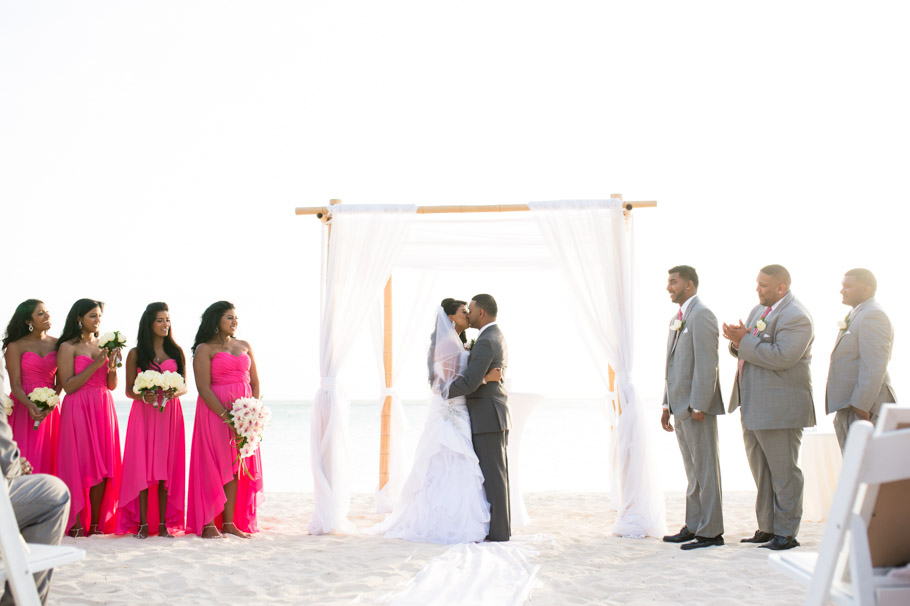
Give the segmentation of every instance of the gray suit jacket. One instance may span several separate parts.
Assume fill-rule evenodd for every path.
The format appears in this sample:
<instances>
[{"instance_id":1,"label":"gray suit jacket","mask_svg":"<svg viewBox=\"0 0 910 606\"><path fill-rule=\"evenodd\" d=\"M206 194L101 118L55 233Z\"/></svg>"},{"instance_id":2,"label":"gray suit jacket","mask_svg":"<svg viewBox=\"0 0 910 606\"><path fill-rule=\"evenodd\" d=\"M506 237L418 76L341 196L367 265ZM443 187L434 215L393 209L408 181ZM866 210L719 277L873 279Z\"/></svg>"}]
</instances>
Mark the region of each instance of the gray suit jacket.
<instances>
[{"instance_id":1,"label":"gray suit jacket","mask_svg":"<svg viewBox=\"0 0 910 606\"><path fill-rule=\"evenodd\" d=\"M508 364L508 350L505 338L497 324L484 329L472 347L464 375L456 379L450 386L446 397L451 398L466 395L466 403L471 421L472 433L476 434L506 431L512 428L508 404L508 394L502 382L482 384L483 377L493 368L506 368Z\"/></svg>"},{"instance_id":2,"label":"gray suit jacket","mask_svg":"<svg viewBox=\"0 0 910 606\"><path fill-rule=\"evenodd\" d=\"M665 375L665 388L663 402L679 420L688 418L692 409L715 415L725 414L718 378L718 342L719 332L716 317L696 296L689 305L683 318L683 328L678 332L671 327L677 316L672 317L670 332L668 339Z\"/></svg>"},{"instance_id":3,"label":"gray suit jacket","mask_svg":"<svg viewBox=\"0 0 910 606\"><path fill-rule=\"evenodd\" d=\"M826 411L830 413L851 406L877 414L882 404L897 402L887 369L893 347L893 330L890 320L880 305L873 298L857 306L846 330L840 332L831 355L826 392Z\"/></svg>"},{"instance_id":4,"label":"gray suit jacket","mask_svg":"<svg viewBox=\"0 0 910 606\"><path fill-rule=\"evenodd\" d=\"M741 406L743 423L746 429L754 430L800 428L814 426L816 421L810 371L811 349L814 338L813 322L808 311L789 291L766 321L766 327L756 335L748 334L743 337L738 351L730 345L730 354L745 361L742 371L734 384L730 405L730 412ZM753 327L766 309L759 304L750 313L747 327Z\"/></svg>"},{"instance_id":5,"label":"gray suit jacket","mask_svg":"<svg viewBox=\"0 0 910 606\"><path fill-rule=\"evenodd\" d=\"M20 452L16 443L13 438L12 430L8 423L7 417L2 410L2 402L0 402L0 477L7 481L13 478L21 476L21 461ZM2 366L2 362L0 362L0 393L5 394L5 378Z\"/></svg>"}]
</instances>

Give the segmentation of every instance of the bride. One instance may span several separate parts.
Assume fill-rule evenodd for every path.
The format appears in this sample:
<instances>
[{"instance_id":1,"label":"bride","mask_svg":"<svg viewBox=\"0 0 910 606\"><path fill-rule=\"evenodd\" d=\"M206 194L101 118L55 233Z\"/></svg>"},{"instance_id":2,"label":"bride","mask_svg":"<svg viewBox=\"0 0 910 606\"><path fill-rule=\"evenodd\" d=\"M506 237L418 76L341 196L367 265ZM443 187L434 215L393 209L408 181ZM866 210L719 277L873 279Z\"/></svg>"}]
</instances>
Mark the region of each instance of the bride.
<instances>
[{"instance_id":1,"label":"bride","mask_svg":"<svg viewBox=\"0 0 910 606\"><path fill-rule=\"evenodd\" d=\"M469 326L466 302L446 298L438 309L436 327L432 335L428 356L429 378L432 392L427 420L417 448L414 466L402 489L397 505L385 521L372 528L371 532L389 537L416 541L448 544L483 541L489 531L490 509L483 487L484 479L473 447L469 418L464 396L444 400L440 394L465 370L469 354L465 346L464 330ZM502 369L493 369L484 377L488 381L500 381Z\"/></svg>"}]
</instances>

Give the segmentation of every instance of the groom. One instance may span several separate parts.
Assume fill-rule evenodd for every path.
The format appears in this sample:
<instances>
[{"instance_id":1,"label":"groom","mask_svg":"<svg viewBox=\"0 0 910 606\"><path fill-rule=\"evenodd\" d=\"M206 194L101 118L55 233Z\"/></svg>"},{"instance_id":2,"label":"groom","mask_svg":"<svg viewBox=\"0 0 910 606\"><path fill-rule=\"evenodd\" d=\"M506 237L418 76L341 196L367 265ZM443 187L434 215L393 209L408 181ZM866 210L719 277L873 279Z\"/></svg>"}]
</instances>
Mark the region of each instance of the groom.
<instances>
[{"instance_id":1,"label":"groom","mask_svg":"<svg viewBox=\"0 0 910 606\"><path fill-rule=\"evenodd\" d=\"M502 382L487 383L483 377L493 368L505 369L508 363L508 351L506 341L496 322L498 307L493 297L487 294L479 294L472 299L469 306L469 321L471 327L479 329L480 333L471 349L468 364L463 376L456 379L449 388L446 398L466 396L466 403L471 421L473 446L484 477L484 488L491 507L488 541L508 541L510 537L510 500L507 453L508 435L511 423L508 405L508 395Z\"/></svg>"}]
</instances>

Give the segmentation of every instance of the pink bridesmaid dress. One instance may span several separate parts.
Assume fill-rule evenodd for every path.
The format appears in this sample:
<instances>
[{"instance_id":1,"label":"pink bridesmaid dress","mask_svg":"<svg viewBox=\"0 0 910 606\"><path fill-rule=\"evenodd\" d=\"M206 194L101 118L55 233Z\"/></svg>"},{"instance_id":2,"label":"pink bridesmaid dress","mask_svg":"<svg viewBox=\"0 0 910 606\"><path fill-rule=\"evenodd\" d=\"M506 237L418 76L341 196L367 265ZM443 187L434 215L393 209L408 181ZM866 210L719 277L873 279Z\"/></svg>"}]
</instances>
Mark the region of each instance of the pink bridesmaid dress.
<instances>
[{"instance_id":1,"label":"pink bridesmaid dress","mask_svg":"<svg viewBox=\"0 0 910 606\"><path fill-rule=\"evenodd\" d=\"M238 488L233 522L238 529L247 532L258 532L256 512L263 499L263 484L260 452L258 448L253 455L243 460L243 470L238 459L238 450L232 443L232 433L228 425L198 397L197 401L189 473L189 494L187 510L187 533L202 534L204 525L213 520L218 530L222 528L222 512L226 501L224 486L237 474ZM228 409L235 399L252 396L249 371L252 362L246 353L236 356L226 352L218 352L211 361L211 390Z\"/></svg>"},{"instance_id":2,"label":"pink bridesmaid dress","mask_svg":"<svg viewBox=\"0 0 910 606\"><path fill-rule=\"evenodd\" d=\"M113 533L116 528L116 518L121 470L121 456L118 424L111 392L107 387L108 367L102 366L77 390L66 395L61 405L60 425L57 466L57 474L67 485L72 496L69 517L66 527L68 531L74 526L78 515L87 533L91 524L90 488L105 479L108 481L101 507L98 528L105 533ZM93 363L92 358L80 354L74 361L74 373L79 374Z\"/></svg>"},{"instance_id":3,"label":"pink bridesmaid dress","mask_svg":"<svg viewBox=\"0 0 910 606\"><path fill-rule=\"evenodd\" d=\"M25 404L20 403L11 392L14 403L13 411L8 420L22 456L32 464L35 473L44 473L56 475L57 465L57 445L60 417L60 407L55 407L40 424L37 430ZM40 387L54 388L57 368L56 352L52 351L43 358L34 352L24 352L20 359L20 367L22 388L27 396L33 390Z\"/></svg>"},{"instance_id":4,"label":"pink bridesmaid dress","mask_svg":"<svg viewBox=\"0 0 910 606\"><path fill-rule=\"evenodd\" d=\"M179 398L174 398L166 403L162 413L157 404L148 404L140 400L133 401L127 428L120 485L117 534L137 533L140 521L139 491L148 489L148 503L146 519L149 526L149 534L157 536L160 522L160 506L158 494L158 482L164 482L167 492L167 502L165 506L166 526L171 531L183 531L185 524L185 436L183 412ZM160 371L177 372L176 360L167 360L160 364Z\"/></svg>"}]
</instances>

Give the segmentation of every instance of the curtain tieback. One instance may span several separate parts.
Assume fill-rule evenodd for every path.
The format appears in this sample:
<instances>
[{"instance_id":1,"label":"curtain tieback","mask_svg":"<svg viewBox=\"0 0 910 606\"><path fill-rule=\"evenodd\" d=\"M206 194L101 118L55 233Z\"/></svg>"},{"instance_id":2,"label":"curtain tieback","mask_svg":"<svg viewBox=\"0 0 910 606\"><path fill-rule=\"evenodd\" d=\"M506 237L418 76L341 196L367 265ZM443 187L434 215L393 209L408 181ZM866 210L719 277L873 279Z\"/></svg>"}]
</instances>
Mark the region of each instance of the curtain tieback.
<instances>
[{"instance_id":1,"label":"curtain tieback","mask_svg":"<svg viewBox=\"0 0 910 606\"><path fill-rule=\"evenodd\" d=\"M390 397L394 398L397 397L397 391L395 387L385 387L382 391L382 398Z\"/></svg>"},{"instance_id":2,"label":"curtain tieback","mask_svg":"<svg viewBox=\"0 0 910 606\"><path fill-rule=\"evenodd\" d=\"M336 380L333 378L325 377L321 377L320 386L321 390L334 390L337 385Z\"/></svg>"}]
</instances>

